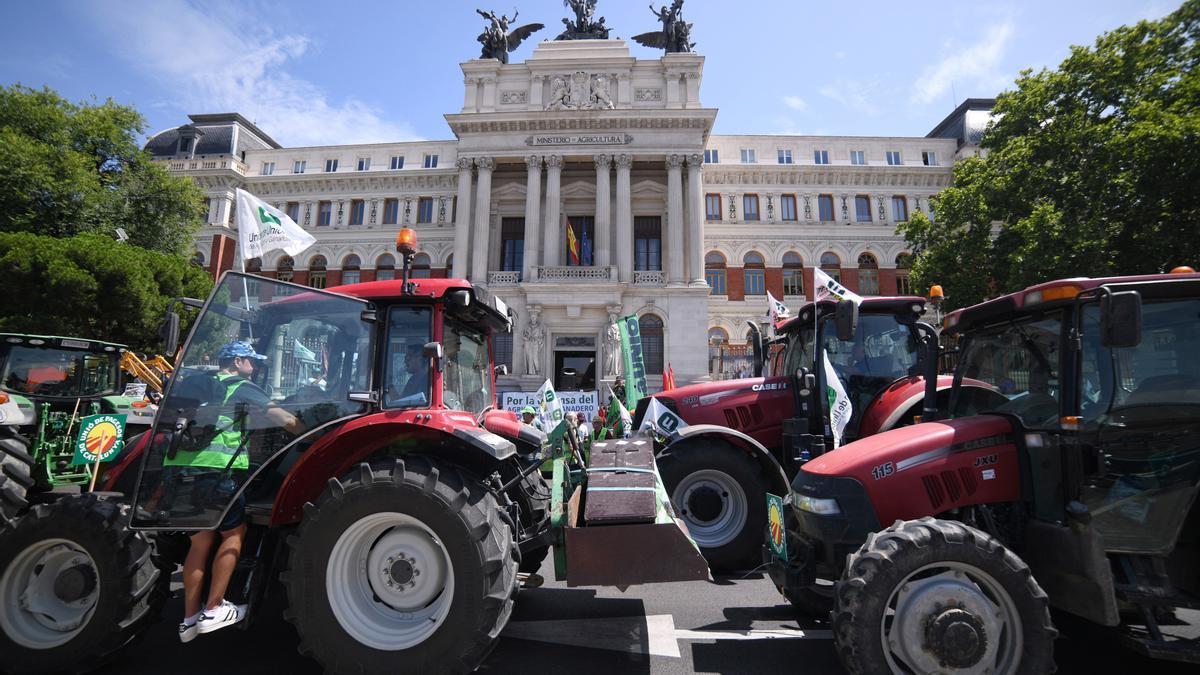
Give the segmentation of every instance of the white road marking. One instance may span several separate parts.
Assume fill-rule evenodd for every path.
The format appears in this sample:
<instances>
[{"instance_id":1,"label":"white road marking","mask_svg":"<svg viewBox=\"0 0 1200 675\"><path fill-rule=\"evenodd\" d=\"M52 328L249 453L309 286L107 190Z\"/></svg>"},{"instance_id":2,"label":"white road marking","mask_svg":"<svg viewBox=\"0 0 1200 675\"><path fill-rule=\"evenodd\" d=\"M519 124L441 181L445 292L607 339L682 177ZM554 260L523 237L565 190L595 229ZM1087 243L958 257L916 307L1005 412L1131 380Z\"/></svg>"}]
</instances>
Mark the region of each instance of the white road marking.
<instances>
[{"instance_id":1,"label":"white road marking","mask_svg":"<svg viewBox=\"0 0 1200 675\"><path fill-rule=\"evenodd\" d=\"M743 630L698 630L676 629L672 614L628 617L525 621L510 622L503 632L503 637L623 652L676 658L680 657L678 641L753 640L786 639L832 639L832 632L828 630L809 630L785 628Z\"/></svg>"}]
</instances>

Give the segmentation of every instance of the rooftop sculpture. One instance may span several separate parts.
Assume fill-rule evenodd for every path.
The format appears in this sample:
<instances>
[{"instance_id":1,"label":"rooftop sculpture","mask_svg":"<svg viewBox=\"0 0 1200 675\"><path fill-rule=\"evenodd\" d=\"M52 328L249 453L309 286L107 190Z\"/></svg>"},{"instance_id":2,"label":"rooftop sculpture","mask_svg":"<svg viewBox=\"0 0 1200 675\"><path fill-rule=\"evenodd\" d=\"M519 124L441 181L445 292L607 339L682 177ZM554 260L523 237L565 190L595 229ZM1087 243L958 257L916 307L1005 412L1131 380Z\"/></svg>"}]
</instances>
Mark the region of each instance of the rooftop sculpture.
<instances>
[{"instance_id":1,"label":"rooftop sculpture","mask_svg":"<svg viewBox=\"0 0 1200 675\"><path fill-rule=\"evenodd\" d=\"M597 20L592 20L595 15L596 0L564 0L564 6L571 8L575 14L575 20L571 21L568 17L562 19L566 29L554 39L558 40L601 39L609 39L610 29L604 25L605 18L601 17Z\"/></svg>"},{"instance_id":2,"label":"rooftop sculpture","mask_svg":"<svg viewBox=\"0 0 1200 675\"><path fill-rule=\"evenodd\" d=\"M663 6L658 11L650 4L650 9L663 25L661 30L634 36L633 40L645 46L664 49L668 53L691 53L696 45L690 39L690 31L693 25L685 21L682 16L683 0L673 0L671 7Z\"/></svg>"},{"instance_id":3,"label":"rooftop sculpture","mask_svg":"<svg viewBox=\"0 0 1200 675\"><path fill-rule=\"evenodd\" d=\"M514 9L514 14L511 19L502 14L498 17L493 10L486 12L476 8L477 13L490 21L490 25L476 38L482 45L480 59L496 59L504 64L508 64L508 54L517 48L522 41L533 33L545 27L540 23L531 23L509 31L510 23L517 21L518 12Z\"/></svg>"}]
</instances>

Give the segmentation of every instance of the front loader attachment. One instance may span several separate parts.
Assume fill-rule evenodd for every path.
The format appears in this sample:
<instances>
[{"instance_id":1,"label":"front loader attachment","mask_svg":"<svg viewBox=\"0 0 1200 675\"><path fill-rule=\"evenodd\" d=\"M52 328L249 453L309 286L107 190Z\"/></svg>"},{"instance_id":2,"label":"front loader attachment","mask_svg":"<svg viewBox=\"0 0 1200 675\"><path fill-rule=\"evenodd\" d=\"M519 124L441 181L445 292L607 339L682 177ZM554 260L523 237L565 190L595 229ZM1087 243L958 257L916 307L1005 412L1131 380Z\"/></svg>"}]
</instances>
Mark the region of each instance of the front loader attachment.
<instances>
[{"instance_id":1,"label":"front loader attachment","mask_svg":"<svg viewBox=\"0 0 1200 675\"><path fill-rule=\"evenodd\" d=\"M657 582L711 580L708 565L681 520L677 518L654 462L652 439L647 436L599 441L592 445L588 468L571 470L565 457L554 460L552 525L555 529L555 567L557 580L566 580L569 586L625 586Z\"/></svg>"}]
</instances>

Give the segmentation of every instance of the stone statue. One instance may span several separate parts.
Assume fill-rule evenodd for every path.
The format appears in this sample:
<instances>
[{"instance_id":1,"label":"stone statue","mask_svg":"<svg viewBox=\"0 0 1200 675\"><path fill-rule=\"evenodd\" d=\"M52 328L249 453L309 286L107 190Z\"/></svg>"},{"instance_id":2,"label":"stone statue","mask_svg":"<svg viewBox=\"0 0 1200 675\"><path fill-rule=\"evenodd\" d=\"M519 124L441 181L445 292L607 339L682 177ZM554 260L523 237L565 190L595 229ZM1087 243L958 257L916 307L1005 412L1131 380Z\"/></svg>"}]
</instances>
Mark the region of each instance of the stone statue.
<instances>
[{"instance_id":1,"label":"stone statue","mask_svg":"<svg viewBox=\"0 0 1200 675\"><path fill-rule=\"evenodd\" d=\"M591 94L589 107L593 109L613 109L615 106L609 92L609 79L607 75L603 74L598 74L593 77L591 85Z\"/></svg>"},{"instance_id":2,"label":"stone statue","mask_svg":"<svg viewBox=\"0 0 1200 675\"><path fill-rule=\"evenodd\" d=\"M615 107L609 84L611 77L605 74L590 75L582 70L569 75L556 75L551 78L550 93L545 105L545 110L613 109Z\"/></svg>"},{"instance_id":3,"label":"stone statue","mask_svg":"<svg viewBox=\"0 0 1200 675\"><path fill-rule=\"evenodd\" d=\"M570 106L570 95L567 80L564 76L558 75L553 77L551 84L551 92L546 105L546 110L561 110Z\"/></svg>"},{"instance_id":4,"label":"stone statue","mask_svg":"<svg viewBox=\"0 0 1200 675\"><path fill-rule=\"evenodd\" d=\"M634 36L633 40L645 46L664 49L668 53L683 53L692 52L695 46L690 40L690 31L693 25L685 21L682 16L683 0L673 0L671 7L663 6L658 11L650 4L650 10L662 24L663 29Z\"/></svg>"},{"instance_id":5,"label":"stone statue","mask_svg":"<svg viewBox=\"0 0 1200 675\"><path fill-rule=\"evenodd\" d=\"M510 23L516 21L519 12L514 9L514 15L511 19L504 15L497 16L493 11L486 12L476 8L477 13L490 21L490 25L476 39L482 44L481 59L496 59L507 65L509 52L515 50L523 40L533 33L545 27L542 23L532 23L510 31Z\"/></svg>"},{"instance_id":6,"label":"stone statue","mask_svg":"<svg viewBox=\"0 0 1200 675\"><path fill-rule=\"evenodd\" d=\"M523 332L525 365L526 375L535 376L540 375L540 361L545 340L545 329L539 320L540 310L530 308L529 322Z\"/></svg>"},{"instance_id":7,"label":"stone statue","mask_svg":"<svg viewBox=\"0 0 1200 675\"><path fill-rule=\"evenodd\" d=\"M575 17L574 22L567 18L561 19L566 29L554 39L558 40L599 39L609 39L609 28L604 25L606 19L602 17L594 21L596 0L564 0L564 6L568 7L573 10Z\"/></svg>"},{"instance_id":8,"label":"stone statue","mask_svg":"<svg viewBox=\"0 0 1200 675\"><path fill-rule=\"evenodd\" d=\"M606 364L605 372L606 376L615 376L621 374L621 338L619 326L614 322L609 325L605 334Z\"/></svg>"}]
</instances>

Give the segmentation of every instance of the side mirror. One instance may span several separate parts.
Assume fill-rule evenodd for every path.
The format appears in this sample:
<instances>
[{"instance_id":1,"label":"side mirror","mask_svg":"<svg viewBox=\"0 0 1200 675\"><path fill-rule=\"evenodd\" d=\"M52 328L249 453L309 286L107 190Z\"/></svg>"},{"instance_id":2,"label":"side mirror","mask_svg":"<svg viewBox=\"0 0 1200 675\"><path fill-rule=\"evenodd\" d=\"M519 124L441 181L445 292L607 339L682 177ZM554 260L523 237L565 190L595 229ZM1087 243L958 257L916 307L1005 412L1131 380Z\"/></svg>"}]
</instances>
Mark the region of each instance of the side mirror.
<instances>
[{"instance_id":1,"label":"side mirror","mask_svg":"<svg viewBox=\"0 0 1200 675\"><path fill-rule=\"evenodd\" d=\"M459 307L467 307L471 302L471 295L470 291L463 289L458 289L447 294L447 299L450 303Z\"/></svg>"},{"instance_id":2,"label":"side mirror","mask_svg":"<svg viewBox=\"0 0 1200 675\"><path fill-rule=\"evenodd\" d=\"M750 342L752 347L753 367L753 377L761 377L763 373L764 353L763 336L760 328L756 322L747 320L746 322L749 327L751 335Z\"/></svg>"},{"instance_id":3,"label":"side mirror","mask_svg":"<svg viewBox=\"0 0 1200 675\"><path fill-rule=\"evenodd\" d=\"M164 353L169 358L173 358L178 347L180 328L180 318L179 314L173 311L168 311L160 328L160 335L164 341Z\"/></svg>"},{"instance_id":4,"label":"side mirror","mask_svg":"<svg viewBox=\"0 0 1200 675\"><path fill-rule=\"evenodd\" d=\"M1126 291L1104 295L1101 300L1101 341L1104 346L1112 348L1125 348L1137 346L1141 338L1142 320L1140 292L1134 291Z\"/></svg>"},{"instance_id":5,"label":"side mirror","mask_svg":"<svg viewBox=\"0 0 1200 675\"><path fill-rule=\"evenodd\" d=\"M495 366L494 370L494 374L498 376L508 374L508 369L506 364L500 364Z\"/></svg>"},{"instance_id":6,"label":"side mirror","mask_svg":"<svg viewBox=\"0 0 1200 675\"><path fill-rule=\"evenodd\" d=\"M859 309L857 304L850 300L842 300L837 303L835 314L835 320L837 336L840 341L849 341L854 339L858 321Z\"/></svg>"}]
</instances>

